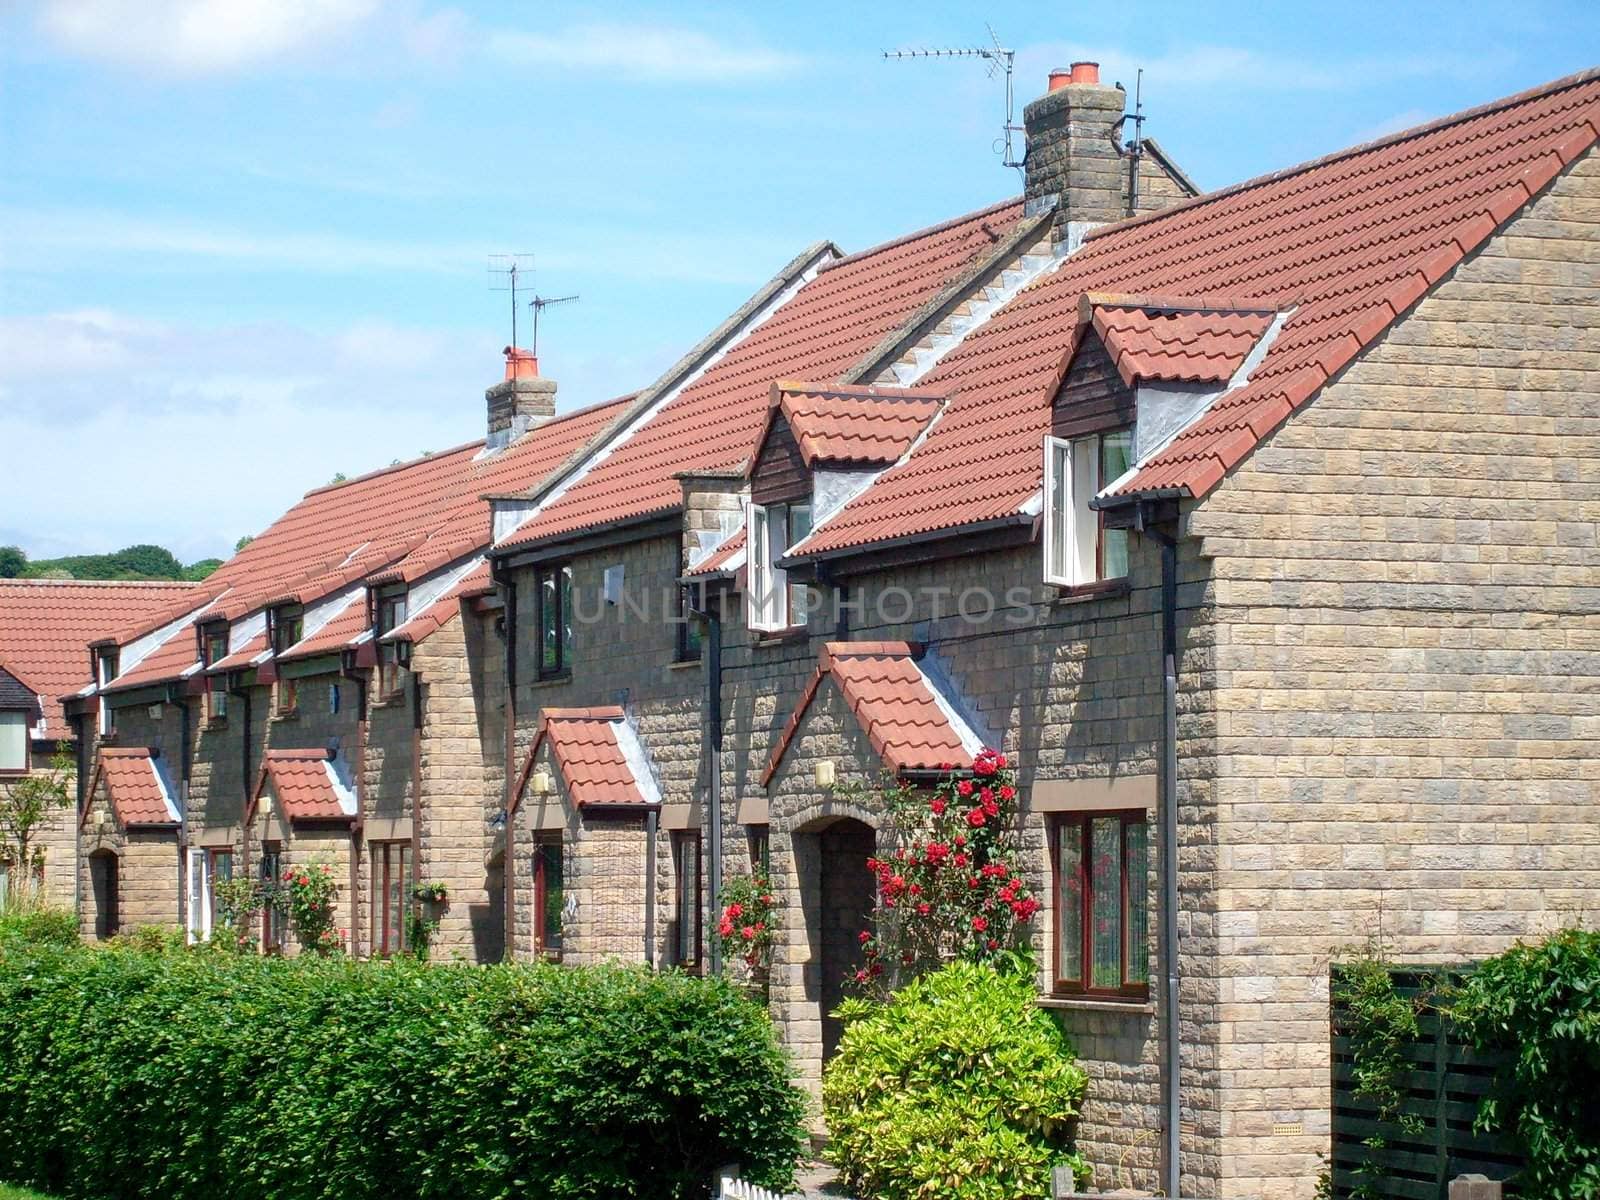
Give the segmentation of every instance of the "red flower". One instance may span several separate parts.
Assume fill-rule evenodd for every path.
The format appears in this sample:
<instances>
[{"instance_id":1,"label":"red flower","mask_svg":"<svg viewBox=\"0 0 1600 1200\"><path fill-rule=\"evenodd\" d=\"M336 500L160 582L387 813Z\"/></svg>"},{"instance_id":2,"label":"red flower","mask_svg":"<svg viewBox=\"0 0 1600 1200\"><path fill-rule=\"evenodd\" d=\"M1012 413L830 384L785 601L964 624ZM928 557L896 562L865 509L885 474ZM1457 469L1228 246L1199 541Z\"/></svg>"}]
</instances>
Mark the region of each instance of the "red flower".
<instances>
[{"instance_id":1,"label":"red flower","mask_svg":"<svg viewBox=\"0 0 1600 1200\"><path fill-rule=\"evenodd\" d=\"M973 783L969 780L962 780L957 785L956 789L959 794L964 797L970 796L973 791Z\"/></svg>"},{"instance_id":2,"label":"red flower","mask_svg":"<svg viewBox=\"0 0 1600 1200\"><path fill-rule=\"evenodd\" d=\"M918 903L917 912L921 915L926 916L930 914L931 910L931 906L926 902Z\"/></svg>"},{"instance_id":3,"label":"red flower","mask_svg":"<svg viewBox=\"0 0 1600 1200\"><path fill-rule=\"evenodd\" d=\"M854 978L857 983L864 983L867 978L866 970L858 970L855 974Z\"/></svg>"},{"instance_id":4,"label":"red flower","mask_svg":"<svg viewBox=\"0 0 1600 1200\"><path fill-rule=\"evenodd\" d=\"M881 975L884 969L881 963L872 963L869 969L870 973L873 977Z\"/></svg>"},{"instance_id":5,"label":"red flower","mask_svg":"<svg viewBox=\"0 0 1600 1200\"><path fill-rule=\"evenodd\" d=\"M981 806L968 811L966 818L968 824L975 828L979 828L985 825L986 816Z\"/></svg>"},{"instance_id":6,"label":"red flower","mask_svg":"<svg viewBox=\"0 0 1600 1200\"><path fill-rule=\"evenodd\" d=\"M964 835L957 834L953 840L953 844L958 847L963 847L966 843L966 839Z\"/></svg>"},{"instance_id":7,"label":"red flower","mask_svg":"<svg viewBox=\"0 0 1600 1200\"><path fill-rule=\"evenodd\" d=\"M871 935L869 931L863 930L858 934L860 943L864 945L871 940Z\"/></svg>"},{"instance_id":8,"label":"red flower","mask_svg":"<svg viewBox=\"0 0 1600 1200\"><path fill-rule=\"evenodd\" d=\"M946 801L942 798L934 798L930 804L930 809L935 816L941 816L946 810L947 806Z\"/></svg>"},{"instance_id":9,"label":"red flower","mask_svg":"<svg viewBox=\"0 0 1600 1200\"><path fill-rule=\"evenodd\" d=\"M980 797L986 806L994 799L994 792L992 788L985 786L980 789Z\"/></svg>"},{"instance_id":10,"label":"red flower","mask_svg":"<svg viewBox=\"0 0 1600 1200\"><path fill-rule=\"evenodd\" d=\"M731 918L737 919L744 913L741 905L737 903L732 903L727 908L727 915Z\"/></svg>"},{"instance_id":11,"label":"red flower","mask_svg":"<svg viewBox=\"0 0 1600 1200\"><path fill-rule=\"evenodd\" d=\"M972 928L978 932L983 932L987 930L988 924L987 919L981 916L972 918Z\"/></svg>"},{"instance_id":12,"label":"red flower","mask_svg":"<svg viewBox=\"0 0 1600 1200\"><path fill-rule=\"evenodd\" d=\"M902 954L902 962L908 965L914 963L914 955L908 951Z\"/></svg>"},{"instance_id":13,"label":"red flower","mask_svg":"<svg viewBox=\"0 0 1600 1200\"><path fill-rule=\"evenodd\" d=\"M992 951L998 949L999 944L997 940L990 938L986 943L986 948Z\"/></svg>"},{"instance_id":14,"label":"red flower","mask_svg":"<svg viewBox=\"0 0 1600 1200\"><path fill-rule=\"evenodd\" d=\"M994 755L994 760L996 767L1004 769L1007 765L1007 756L1002 753Z\"/></svg>"},{"instance_id":15,"label":"red flower","mask_svg":"<svg viewBox=\"0 0 1600 1200\"><path fill-rule=\"evenodd\" d=\"M955 854L952 860L953 864L958 868L965 868L971 860L965 852Z\"/></svg>"},{"instance_id":16,"label":"red flower","mask_svg":"<svg viewBox=\"0 0 1600 1200\"><path fill-rule=\"evenodd\" d=\"M765 931L765 923L757 921L753 928L758 933Z\"/></svg>"},{"instance_id":17,"label":"red flower","mask_svg":"<svg viewBox=\"0 0 1600 1200\"><path fill-rule=\"evenodd\" d=\"M773 897L769 894L764 894L761 898L761 903L768 906L773 905Z\"/></svg>"},{"instance_id":18,"label":"red flower","mask_svg":"<svg viewBox=\"0 0 1600 1200\"><path fill-rule=\"evenodd\" d=\"M752 940L756 934L753 926L747 925L741 928L741 937L746 940Z\"/></svg>"},{"instance_id":19,"label":"red flower","mask_svg":"<svg viewBox=\"0 0 1600 1200\"><path fill-rule=\"evenodd\" d=\"M1002 785L999 790L999 795L1002 800L1008 801L1014 798L1015 794L1015 789L1009 785Z\"/></svg>"},{"instance_id":20,"label":"red flower","mask_svg":"<svg viewBox=\"0 0 1600 1200\"><path fill-rule=\"evenodd\" d=\"M927 860L930 866L938 866L949 854L949 847L941 843L934 842L927 846Z\"/></svg>"},{"instance_id":21,"label":"red flower","mask_svg":"<svg viewBox=\"0 0 1600 1200\"><path fill-rule=\"evenodd\" d=\"M996 801L991 798L984 801L982 807L987 816L996 818L999 814L999 807Z\"/></svg>"},{"instance_id":22,"label":"red flower","mask_svg":"<svg viewBox=\"0 0 1600 1200\"><path fill-rule=\"evenodd\" d=\"M719 932L723 937L727 937L731 935L733 930L733 925L730 919L724 917L719 924Z\"/></svg>"}]
</instances>

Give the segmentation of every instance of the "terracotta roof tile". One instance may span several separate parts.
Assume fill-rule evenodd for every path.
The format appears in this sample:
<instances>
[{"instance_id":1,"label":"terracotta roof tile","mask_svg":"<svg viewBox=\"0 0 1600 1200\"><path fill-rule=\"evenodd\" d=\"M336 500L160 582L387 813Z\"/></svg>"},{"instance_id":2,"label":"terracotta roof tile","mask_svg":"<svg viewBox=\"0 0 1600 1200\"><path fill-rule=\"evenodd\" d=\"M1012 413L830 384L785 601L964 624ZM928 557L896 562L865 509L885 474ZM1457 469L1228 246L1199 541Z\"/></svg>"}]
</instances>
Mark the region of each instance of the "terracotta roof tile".
<instances>
[{"instance_id":1,"label":"terracotta roof tile","mask_svg":"<svg viewBox=\"0 0 1600 1200\"><path fill-rule=\"evenodd\" d=\"M556 501L500 544L510 546L562 537L595 525L627 520L677 508L682 498L676 473L731 468L747 460L766 421L771 384L780 379L837 380L963 269L989 252L1021 217L1021 202L1014 200L831 263L678 394Z\"/></svg>"},{"instance_id":2,"label":"terracotta roof tile","mask_svg":"<svg viewBox=\"0 0 1600 1200\"><path fill-rule=\"evenodd\" d=\"M1228 382L1244 363L1277 314L1272 308L1200 307L1201 302L1172 301L1160 304L1092 296L1085 296L1091 321L1124 382L1131 386L1140 380L1222 384Z\"/></svg>"},{"instance_id":3,"label":"terracotta roof tile","mask_svg":"<svg viewBox=\"0 0 1600 1200\"><path fill-rule=\"evenodd\" d=\"M814 533L804 549L814 555L899 537L957 528L1016 514L1042 486L1041 441L1048 429L1051 386L1074 327L1079 296L1087 292L1196 296L1246 296L1292 312L1246 385L1226 394L1124 485L1123 493L1165 490L1201 497L1253 446L1497 228L1595 141L1600 129L1600 73L1589 73L1262 179L1208 194L1162 212L1096 230L1060 269L1032 284L942 360L921 386L960 389L931 433L907 462L890 470ZM982 487L951 487L959 479L981 480Z\"/></svg>"},{"instance_id":4,"label":"terracotta roof tile","mask_svg":"<svg viewBox=\"0 0 1600 1200\"><path fill-rule=\"evenodd\" d=\"M730 535L705 558L685 572L685 578L708 577L731 572L743 564L742 552L745 546L745 529L741 526L737 531Z\"/></svg>"},{"instance_id":5,"label":"terracotta roof tile","mask_svg":"<svg viewBox=\"0 0 1600 1200\"><path fill-rule=\"evenodd\" d=\"M196 584L175 582L73 581L0 579L0 663L40 697L46 723L45 737L70 740L72 733L61 709L60 699L90 684L89 643L168 608L176 599L194 603Z\"/></svg>"},{"instance_id":6,"label":"terracotta roof tile","mask_svg":"<svg viewBox=\"0 0 1600 1200\"><path fill-rule=\"evenodd\" d=\"M765 787L773 777L823 679L830 676L873 747L891 771L938 771L952 764L968 764L982 746L977 736L917 662L922 648L907 642L826 643L819 656L819 664L773 750L761 780Z\"/></svg>"},{"instance_id":7,"label":"terracotta roof tile","mask_svg":"<svg viewBox=\"0 0 1600 1200\"><path fill-rule=\"evenodd\" d=\"M574 807L649 807L660 804L660 793L642 762L642 750L620 707L607 707L543 710L539 732L526 760L518 790L519 803L542 746L547 743Z\"/></svg>"},{"instance_id":8,"label":"terracotta roof tile","mask_svg":"<svg viewBox=\"0 0 1600 1200\"><path fill-rule=\"evenodd\" d=\"M284 816L290 821L338 821L353 820L355 815L355 794L344 778L332 752L324 749L270 750L264 755L252 804L252 813L266 788L270 787L274 798Z\"/></svg>"},{"instance_id":9,"label":"terracotta roof tile","mask_svg":"<svg viewBox=\"0 0 1600 1200\"><path fill-rule=\"evenodd\" d=\"M180 819L171 783L164 774L157 751L148 747L104 747L99 752L91 797L104 785L117 821L124 828L177 826Z\"/></svg>"},{"instance_id":10,"label":"terracotta roof tile","mask_svg":"<svg viewBox=\"0 0 1600 1200\"><path fill-rule=\"evenodd\" d=\"M784 414L796 438L803 461L809 467L821 462L890 466L907 451L942 406L947 395L930 391L882 386L838 385L785 382L773 385L772 405Z\"/></svg>"}]
</instances>

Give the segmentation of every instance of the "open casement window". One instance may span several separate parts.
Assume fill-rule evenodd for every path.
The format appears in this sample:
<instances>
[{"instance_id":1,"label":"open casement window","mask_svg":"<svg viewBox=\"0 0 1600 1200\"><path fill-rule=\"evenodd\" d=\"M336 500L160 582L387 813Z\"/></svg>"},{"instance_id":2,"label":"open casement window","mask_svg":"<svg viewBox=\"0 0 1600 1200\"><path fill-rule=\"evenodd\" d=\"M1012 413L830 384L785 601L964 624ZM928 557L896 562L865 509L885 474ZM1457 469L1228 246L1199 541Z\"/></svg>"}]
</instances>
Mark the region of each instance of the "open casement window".
<instances>
[{"instance_id":1,"label":"open casement window","mask_svg":"<svg viewBox=\"0 0 1600 1200\"><path fill-rule=\"evenodd\" d=\"M544 679L568 676L571 672L573 644L572 605L573 573L570 565L541 567L536 574L536 627L539 640L538 677Z\"/></svg>"},{"instance_id":2,"label":"open casement window","mask_svg":"<svg viewBox=\"0 0 1600 1200\"><path fill-rule=\"evenodd\" d=\"M1044 538L1044 573L1046 582L1070 588L1125 577L1128 570L1128 531L1105 528L1103 514L1089 507L1096 494L1127 471L1132 464L1132 430L1124 429L1070 439L1047 438L1045 443Z\"/></svg>"},{"instance_id":3,"label":"open casement window","mask_svg":"<svg viewBox=\"0 0 1600 1200\"><path fill-rule=\"evenodd\" d=\"M775 564L794 546L812 531L812 506L808 503L759 505L750 503L748 521L747 585L748 623L750 628L768 632L783 631L805 622L805 584L789 583L786 571Z\"/></svg>"},{"instance_id":4,"label":"open casement window","mask_svg":"<svg viewBox=\"0 0 1600 1200\"><path fill-rule=\"evenodd\" d=\"M269 898L262 911L261 943L263 951L270 954L281 953L285 943L287 914L280 905L270 902L270 898L276 896L283 885L282 876L282 851L280 842L265 842L262 847L259 869L259 877L263 896Z\"/></svg>"},{"instance_id":5,"label":"open casement window","mask_svg":"<svg viewBox=\"0 0 1600 1200\"><path fill-rule=\"evenodd\" d=\"M194 847L189 850L188 879L188 933L190 942L200 942L208 940L218 925L215 887L218 881L226 882L232 880L233 854L230 848L213 849Z\"/></svg>"},{"instance_id":6,"label":"open casement window","mask_svg":"<svg viewBox=\"0 0 1600 1200\"><path fill-rule=\"evenodd\" d=\"M281 608L274 613L272 643L274 654L281 655L303 639L304 623L303 610L297 606ZM279 715L287 715L296 711L298 703L298 681L280 674L276 684L276 710Z\"/></svg>"},{"instance_id":7,"label":"open casement window","mask_svg":"<svg viewBox=\"0 0 1600 1200\"><path fill-rule=\"evenodd\" d=\"M562 926L565 900L563 846L559 833L539 835L533 850L534 882L535 895L534 924L536 951L543 957L557 961L561 958L563 945Z\"/></svg>"},{"instance_id":8,"label":"open casement window","mask_svg":"<svg viewBox=\"0 0 1600 1200\"><path fill-rule=\"evenodd\" d=\"M379 594L377 598L377 636L380 640L378 650L379 665L378 670L380 696L387 697L399 692L404 682L405 659L402 647L397 643L380 641L383 637L405 623L408 618L407 595L403 589Z\"/></svg>"},{"instance_id":9,"label":"open casement window","mask_svg":"<svg viewBox=\"0 0 1600 1200\"><path fill-rule=\"evenodd\" d=\"M672 925L672 964L693 972L700 972L702 951L701 908L702 902L701 843L699 831L680 831L672 834L672 847L674 874L674 917Z\"/></svg>"},{"instance_id":10,"label":"open casement window","mask_svg":"<svg viewBox=\"0 0 1600 1200\"><path fill-rule=\"evenodd\" d=\"M227 625L206 627L202 635L202 655L204 666L208 669L227 657L229 641ZM225 675L208 678L206 682L206 717L209 723L226 719L228 701L227 680Z\"/></svg>"},{"instance_id":11,"label":"open casement window","mask_svg":"<svg viewBox=\"0 0 1600 1200\"><path fill-rule=\"evenodd\" d=\"M677 594L675 662L694 662L702 659L702 632L699 620L691 611L689 587L678 587Z\"/></svg>"},{"instance_id":12,"label":"open casement window","mask_svg":"<svg viewBox=\"0 0 1600 1200\"><path fill-rule=\"evenodd\" d=\"M0 710L0 774L25 773L29 768L29 738L30 714L24 710Z\"/></svg>"},{"instance_id":13,"label":"open casement window","mask_svg":"<svg viewBox=\"0 0 1600 1200\"><path fill-rule=\"evenodd\" d=\"M409 841L373 842L370 847L372 935L371 944L374 955L388 957L407 949L406 913L410 902L411 880L411 845Z\"/></svg>"},{"instance_id":14,"label":"open casement window","mask_svg":"<svg viewBox=\"0 0 1600 1200\"><path fill-rule=\"evenodd\" d=\"M119 670L119 657L115 648L98 652L96 659L97 684L103 689L117 678ZM101 736L106 736L112 733L115 723L114 710L104 695L99 698L98 715L98 730Z\"/></svg>"},{"instance_id":15,"label":"open casement window","mask_svg":"<svg viewBox=\"0 0 1600 1200\"><path fill-rule=\"evenodd\" d=\"M1144 1000L1148 996L1149 868L1149 834L1145 813L1141 812L1068 814L1055 819L1051 827L1052 896L1055 916L1054 972L1056 993Z\"/></svg>"}]
</instances>

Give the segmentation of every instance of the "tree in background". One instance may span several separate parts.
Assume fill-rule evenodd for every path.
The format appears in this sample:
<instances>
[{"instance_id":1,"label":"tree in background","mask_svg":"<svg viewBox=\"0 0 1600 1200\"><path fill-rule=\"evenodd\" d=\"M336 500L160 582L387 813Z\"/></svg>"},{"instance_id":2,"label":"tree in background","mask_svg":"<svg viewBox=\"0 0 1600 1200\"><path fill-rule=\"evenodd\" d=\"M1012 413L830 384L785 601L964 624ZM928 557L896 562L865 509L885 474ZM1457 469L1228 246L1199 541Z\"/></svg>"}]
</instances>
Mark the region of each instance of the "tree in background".
<instances>
[{"instance_id":1,"label":"tree in background","mask_svg":"<svg viewBox=\"0 0 1600 1200\"><path fill-rule=\"evenodd\" d=\"M28 565L27 555L21 548L14 546L0 546L0 578L16 578L22 576Z\"/></svg>"}]
</instances>

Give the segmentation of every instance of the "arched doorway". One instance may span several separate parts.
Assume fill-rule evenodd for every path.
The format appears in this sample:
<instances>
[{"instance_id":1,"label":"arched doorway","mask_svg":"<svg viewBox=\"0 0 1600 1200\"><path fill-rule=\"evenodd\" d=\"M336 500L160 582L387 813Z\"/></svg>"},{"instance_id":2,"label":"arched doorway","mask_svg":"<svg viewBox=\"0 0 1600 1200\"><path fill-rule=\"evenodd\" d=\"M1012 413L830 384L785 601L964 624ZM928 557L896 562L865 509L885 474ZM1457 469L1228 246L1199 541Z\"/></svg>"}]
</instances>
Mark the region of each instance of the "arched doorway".
<instances>
[{"instance_id":1,"label":"arched doorway","mask_svg":"<svg viewBox=\"0 0 1600 1200\"><path fill-rule=\"evenodd\" d=\"M872 827L852 817L836 816L812 822L793 835L794 862L801 903L797 930L803 965L803 999L785 1014L786 1034L808 1084L820 1082L822 1066L837 1051L843 1025L830 1014L849 993L847 982L864 963L860 933L870 926L875 887L866 862L875 853L876 835Z\"/></svg>"},{"instance_id":2,"label":"arched doorway","mask_svg":"<svg viewBox=\"0 0 1600 1200\"><path fill-rule=\"evenodd\" d=\"M119 905L119 863L116 855L110 850L99 850L89 856L89 870L92 896L94 907L94 936L98 939L106 939L115 935L120 928Z\"/></svg>"}]
</instances>

